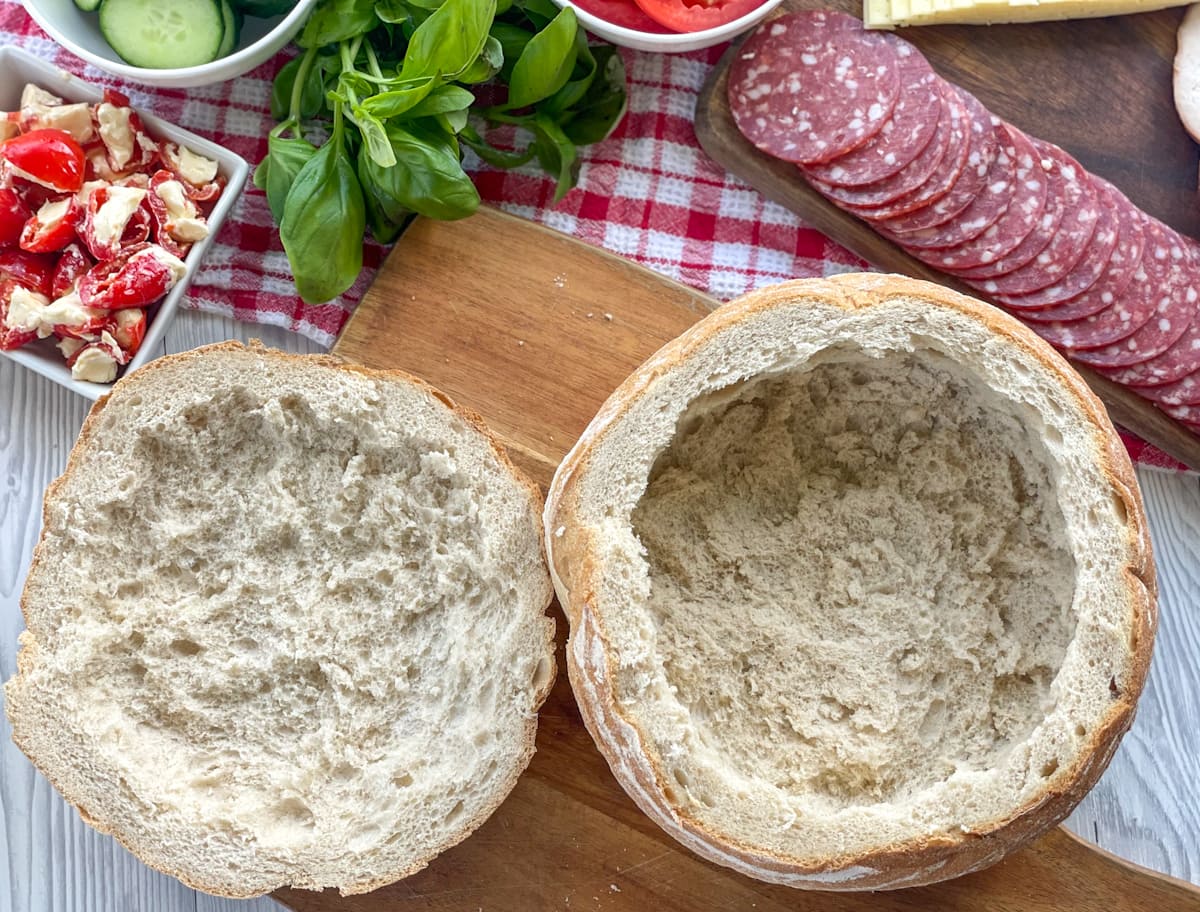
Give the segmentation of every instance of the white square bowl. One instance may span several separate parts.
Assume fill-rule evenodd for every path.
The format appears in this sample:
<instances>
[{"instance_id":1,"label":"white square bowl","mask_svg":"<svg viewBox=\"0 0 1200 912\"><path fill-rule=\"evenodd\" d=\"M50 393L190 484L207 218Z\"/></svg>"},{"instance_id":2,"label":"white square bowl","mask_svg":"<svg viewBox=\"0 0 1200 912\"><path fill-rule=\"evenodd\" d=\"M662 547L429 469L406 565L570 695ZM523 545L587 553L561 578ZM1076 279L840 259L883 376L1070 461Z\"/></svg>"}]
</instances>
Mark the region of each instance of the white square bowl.
<instances>
[{"instance_id":1,"label":"white square bowl","mask_svg":"<svg viewBox=\"0 0 1200 912\"><path fill-rule=\"evenodd\" d=\"M208 220L209 235L193 245L186 256L187 274L155 308L140 349L123 371L123 375L133 372L155 357L166 329L175 316L181 300L244 186L250 170L247 161L228 150L195 134L165 122L139 109L140 118L153 137L183 145L218 162L219 171L227 183ZM23 86L31 81L68 102L96 103L102 99L102 89L17 48L0 46L0 112L17 110ZM94 401L112 389L112 384L99 384L75 380L60 353L49 339L34 342L23 348L0 354Z\"/></svg>"}]
</instances>

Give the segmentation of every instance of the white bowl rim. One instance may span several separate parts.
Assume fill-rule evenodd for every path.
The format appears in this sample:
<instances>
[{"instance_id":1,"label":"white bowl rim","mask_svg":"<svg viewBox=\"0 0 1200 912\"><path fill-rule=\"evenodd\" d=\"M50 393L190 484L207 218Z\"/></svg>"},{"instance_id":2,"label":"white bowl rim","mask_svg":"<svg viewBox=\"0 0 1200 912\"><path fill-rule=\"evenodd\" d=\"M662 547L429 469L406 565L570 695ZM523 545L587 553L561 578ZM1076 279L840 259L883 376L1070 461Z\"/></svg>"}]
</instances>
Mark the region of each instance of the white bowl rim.
<instances>
[{"instance_id":1,"label":"white bowl rim","mask_svg":"<svg viewBox=\"0 0 1200 912\"><path fill-rule=\"evenodd\" d=\"M670 32L666 33L646 32L617 25L581 8L572 0L553 0L560 7L570 6L586 29L600 33L601 29L613 36L613 43L621 43L621 39L655 43L666 50L683 44L692 47L696 41L707 42L710 46L725 38L731 38L755 24L781 4L784 0L766 0L739 18L719 26L692 32Z\"/></svg>"},{"instance_id":2,"label":"white bowl rim","mask_svg":"<svg viewBox=\"0 0 1200 912\"><path fill-rule=\"evenodd\" d=\"M157 78L165 80L181 80L204 76L219 70L231 69L252 58L281 30L294 27L299 19L306 19L319 0L297 0L296 4L289 13L255 42L233 53L204 64L178 68L141 68L120 60L112 60L87 50L68 37L47 17L37 9L37 3L22 3L24 10L63 48L99 68L115 74L145 81Z\"/></svg>"}]
</instances>

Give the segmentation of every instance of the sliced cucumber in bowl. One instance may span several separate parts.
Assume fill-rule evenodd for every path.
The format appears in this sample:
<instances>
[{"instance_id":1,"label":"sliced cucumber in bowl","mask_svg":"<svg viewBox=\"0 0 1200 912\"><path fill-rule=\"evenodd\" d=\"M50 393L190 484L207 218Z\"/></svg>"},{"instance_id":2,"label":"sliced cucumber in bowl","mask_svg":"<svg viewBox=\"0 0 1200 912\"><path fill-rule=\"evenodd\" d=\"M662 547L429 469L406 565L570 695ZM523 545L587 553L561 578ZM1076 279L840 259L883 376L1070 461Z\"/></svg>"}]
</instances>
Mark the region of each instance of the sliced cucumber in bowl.
<instances>
[{"instance_id":1,"label":"sliced cucumber in bowl","mask_svg":"<svg viewBox=\"0 0 1200 912\"><path fill-rule=\"evenodd\" d=\"M204 64L217 59L221 54L226 31L225 18L220 0L102 0L99 13L100 30L105 39L121 58L132 65L147 68L176 68Z\"/></svg>"},{"instance_id":2,"label":"sliced cucumber in bowl","mask_svg":"<svg viewBox=\"0 0 1200 912\"><path fill-rule=\"evenodd\" d=\"M236 49L239 40L244 17L241 11L233 6L230 0L221 0L221 7L224 29L223 38L218 53L218 57L223 57L228 55Z\"/></svg>"}]
</instances>

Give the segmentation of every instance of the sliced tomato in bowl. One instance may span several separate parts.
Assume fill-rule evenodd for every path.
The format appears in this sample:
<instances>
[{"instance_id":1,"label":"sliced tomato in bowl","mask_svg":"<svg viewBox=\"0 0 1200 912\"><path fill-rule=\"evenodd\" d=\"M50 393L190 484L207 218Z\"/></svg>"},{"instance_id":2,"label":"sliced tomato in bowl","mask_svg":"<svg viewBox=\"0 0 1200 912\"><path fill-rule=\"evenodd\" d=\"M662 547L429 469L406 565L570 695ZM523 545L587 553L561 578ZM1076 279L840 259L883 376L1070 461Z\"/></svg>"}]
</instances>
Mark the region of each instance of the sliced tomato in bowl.
<instances>
[{"instance_id":1,"label":"sliced tomato in bowl","mask_svg":"<svg viewBox=\"0 0 1200 912\"><path fill-rule=\"evenodd\" d=\"M636 0L637 4L652 20L674 32L696 32L721 26L739 19L763 5L766 0Z\"/></svg>"},{"instance_id":2,"label":"sliced tomato in bowl","mask_svg":"<svg viewBox=\"0 0 1200 912\"><path fill-rule=\"evenodd\" d=\"M648 16L634 0L572 0L573 4L580 9L597 17L612 25L651 34L669 34L673 31Z\"/></svg>"}]
</instances>

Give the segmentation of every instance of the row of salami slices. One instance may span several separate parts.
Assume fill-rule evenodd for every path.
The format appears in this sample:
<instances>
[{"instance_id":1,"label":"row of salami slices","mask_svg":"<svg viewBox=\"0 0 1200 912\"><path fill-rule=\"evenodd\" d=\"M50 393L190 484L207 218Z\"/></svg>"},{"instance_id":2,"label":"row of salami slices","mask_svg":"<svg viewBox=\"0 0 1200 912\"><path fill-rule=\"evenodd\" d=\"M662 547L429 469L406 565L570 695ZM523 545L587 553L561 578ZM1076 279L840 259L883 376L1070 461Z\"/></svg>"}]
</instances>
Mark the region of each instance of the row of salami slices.
<instances>
[{"instance_id":1,"label":"row of salami slices","mask_svg":"<svg viewBox=\"0 0 1200 912\"><path fill-rule=\"evenodd\" d=\"M972 95L940 78L914 46L890 33L865 31L856 18L836 12L808 11L766 22L742 47L730 71L729 101L738 128L759 150L795 164L818 192L927 264L957 278L1018 317L1071 358L1127 386L1200 434L1200 246L1138 209L1114 186L1088 172L1059 147L1032 137L994 116Z\"/></svg>"}]
</instances>

